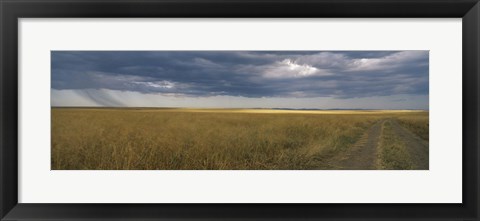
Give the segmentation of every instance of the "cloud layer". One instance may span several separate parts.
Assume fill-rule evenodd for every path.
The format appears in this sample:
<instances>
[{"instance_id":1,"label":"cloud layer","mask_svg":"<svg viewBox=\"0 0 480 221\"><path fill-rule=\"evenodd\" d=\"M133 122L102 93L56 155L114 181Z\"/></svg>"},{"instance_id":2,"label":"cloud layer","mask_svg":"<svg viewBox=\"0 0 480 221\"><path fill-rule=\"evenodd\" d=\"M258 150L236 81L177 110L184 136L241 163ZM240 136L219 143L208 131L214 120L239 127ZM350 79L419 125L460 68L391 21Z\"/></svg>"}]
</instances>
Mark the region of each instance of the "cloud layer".
<instances>
[{"instance_id":1,"label":"cloud layer","mask_svg":"<svg viewBox=\"0 0 480 221\"><path fill-rule=\"evenodd\" d=\"M285 99L306 98L326 98L333 100L379 97L397 97L401 96L420 97L428 97L429 77L428 79L429 59L428 51L254 51L51 51L52 69L52 91L78 91L88 98L88 91L107 91L133 92L138 94L196 98L232 97ZM111 101L105 100L100 103L106 106L119 106ZM58 93L52 93L52 103L59 102ZM101 99L92 94L89 99ZM428 100L422 106L428 107Z\"/></svg>"}]
</instances>

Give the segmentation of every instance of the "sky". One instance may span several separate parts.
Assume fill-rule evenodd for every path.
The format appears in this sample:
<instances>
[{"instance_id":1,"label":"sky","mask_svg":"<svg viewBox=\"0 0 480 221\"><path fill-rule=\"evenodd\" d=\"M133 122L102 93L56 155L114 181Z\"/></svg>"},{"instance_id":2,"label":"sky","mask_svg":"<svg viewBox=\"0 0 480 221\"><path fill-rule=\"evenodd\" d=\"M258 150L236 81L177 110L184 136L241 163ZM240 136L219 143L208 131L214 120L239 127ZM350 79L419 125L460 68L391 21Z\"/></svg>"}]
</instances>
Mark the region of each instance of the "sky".
<instances>
[{"instance_id":1,"label":"sky","mask_svg":"<svg viewBox=\"0 0 480 221\"><path fill-rule=\"evenodd\" d=\"M428 110L429 84L429 51L51 51L51 106L144 107L238 108L284 108L307 109L423 109Z\"/></svg>"}]
</instances>

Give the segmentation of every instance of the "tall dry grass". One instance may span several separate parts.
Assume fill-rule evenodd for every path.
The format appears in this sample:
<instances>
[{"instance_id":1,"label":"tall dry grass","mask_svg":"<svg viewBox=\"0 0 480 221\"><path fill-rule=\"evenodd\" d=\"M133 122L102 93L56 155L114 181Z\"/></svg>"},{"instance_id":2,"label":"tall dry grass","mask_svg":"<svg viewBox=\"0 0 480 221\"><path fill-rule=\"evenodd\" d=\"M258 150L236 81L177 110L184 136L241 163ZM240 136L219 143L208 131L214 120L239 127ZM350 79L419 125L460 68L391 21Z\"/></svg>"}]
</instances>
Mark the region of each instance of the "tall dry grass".
<instances>
[{"instance_id":1,"label":"tall dry grass","mask_svg":"<svg viewBox=\"0 0 480 221\"><path fill-rule=\"evenodd\" d=\"M96 109L52 108L52 147L51 164L53 170L175 170L218 169L222 170L253 169L323 169L322 157L348 150L369 127L379 119L393 117L392 113L358 114L313 114L217 112L206 112L163 110Z\"/></svg>"},{"instance_id":2,"label":"tall dry grass","mask_svg":"<svg viewBox=\"0 0 480 221\"><path fill-rule=\"evenodd\" d=\"M424 140L428 142L429 140L429 113L427 112L419 112L419 113L407 115L399 115L397 118L400 124L404 127Z\"/></svg>"}]
</instances>

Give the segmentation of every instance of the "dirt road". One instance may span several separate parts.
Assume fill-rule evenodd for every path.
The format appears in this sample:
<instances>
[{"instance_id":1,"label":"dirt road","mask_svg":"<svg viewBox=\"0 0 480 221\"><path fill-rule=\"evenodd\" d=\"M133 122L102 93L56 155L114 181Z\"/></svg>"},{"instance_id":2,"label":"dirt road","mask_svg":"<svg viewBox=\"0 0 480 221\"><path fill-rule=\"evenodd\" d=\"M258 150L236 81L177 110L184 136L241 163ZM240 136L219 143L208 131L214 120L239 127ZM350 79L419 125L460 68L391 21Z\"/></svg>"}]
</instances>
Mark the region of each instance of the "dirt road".
<instances>
[{"instance_id":1,"label":"dirt road","mask_svg":"<svg viewBox=\"0 0 480 221\"><path fill-rule=\"evenodd\" d=\"M383 125L387 122L389 122L396 137L397 137L404 143L414 165L414 169L428 169L429 162L428 153L428 142L423 140L403 127L394 119L385 119L377 122L367 130L359 140L350 148L343 152L341 152L331 158L327 163L330 168L345 170L374 170L379 169L379 163L380 157L378 152L379 144L382 134Z\"/></svg>"},{"instance_id":2,"label":"dirt road","mask_svg":"<svg viewBox=\"0 0 480 221\"><path fill-rule=\"evenodd\" d=\"M411 158L411 161L413 165L413 169L429 169L429 151L428 142L420 138L408 130L403 127L395 120L391 120L391 125L393 130L397 137L399 137L404 143L407 150Z\"/></svg>"}]
</instances>

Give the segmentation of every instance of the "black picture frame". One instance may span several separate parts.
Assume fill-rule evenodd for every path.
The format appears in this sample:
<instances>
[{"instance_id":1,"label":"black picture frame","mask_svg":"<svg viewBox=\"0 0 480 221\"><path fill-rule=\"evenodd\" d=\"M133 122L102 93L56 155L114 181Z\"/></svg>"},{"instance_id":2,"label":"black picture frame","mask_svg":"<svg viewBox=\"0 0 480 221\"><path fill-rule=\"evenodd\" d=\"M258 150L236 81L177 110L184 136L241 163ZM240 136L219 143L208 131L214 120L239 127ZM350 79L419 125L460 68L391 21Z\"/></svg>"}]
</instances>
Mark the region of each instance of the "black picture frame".
<instances>
[{"instance_id":1,"label":"black picture frame","mask_svg":"<svg viewBox=\"0 0 480 221\"><path fill-rule=\"evenodd\" d=\"M386 220L479 220L479 153L478 149L479 105L478 96L479 92L480 14L480 5L477 0L295 0L141 0L94 1L90 0L0 0L1 29L0 90L1 107L0 120L0 161L0 216L2 220L153 220L273 220L369 220L373 219ZM390 18L394 17L417 18L438 18L451 17L462 18L463 64L463 175L463 203L459 204L30 204L18 203L18 79L18 18L47 18L68 17L104 18L163 17L206 17L221 18L234 17L285 18L300 17L353 17Z\"/></svg>"}]
</instances>

